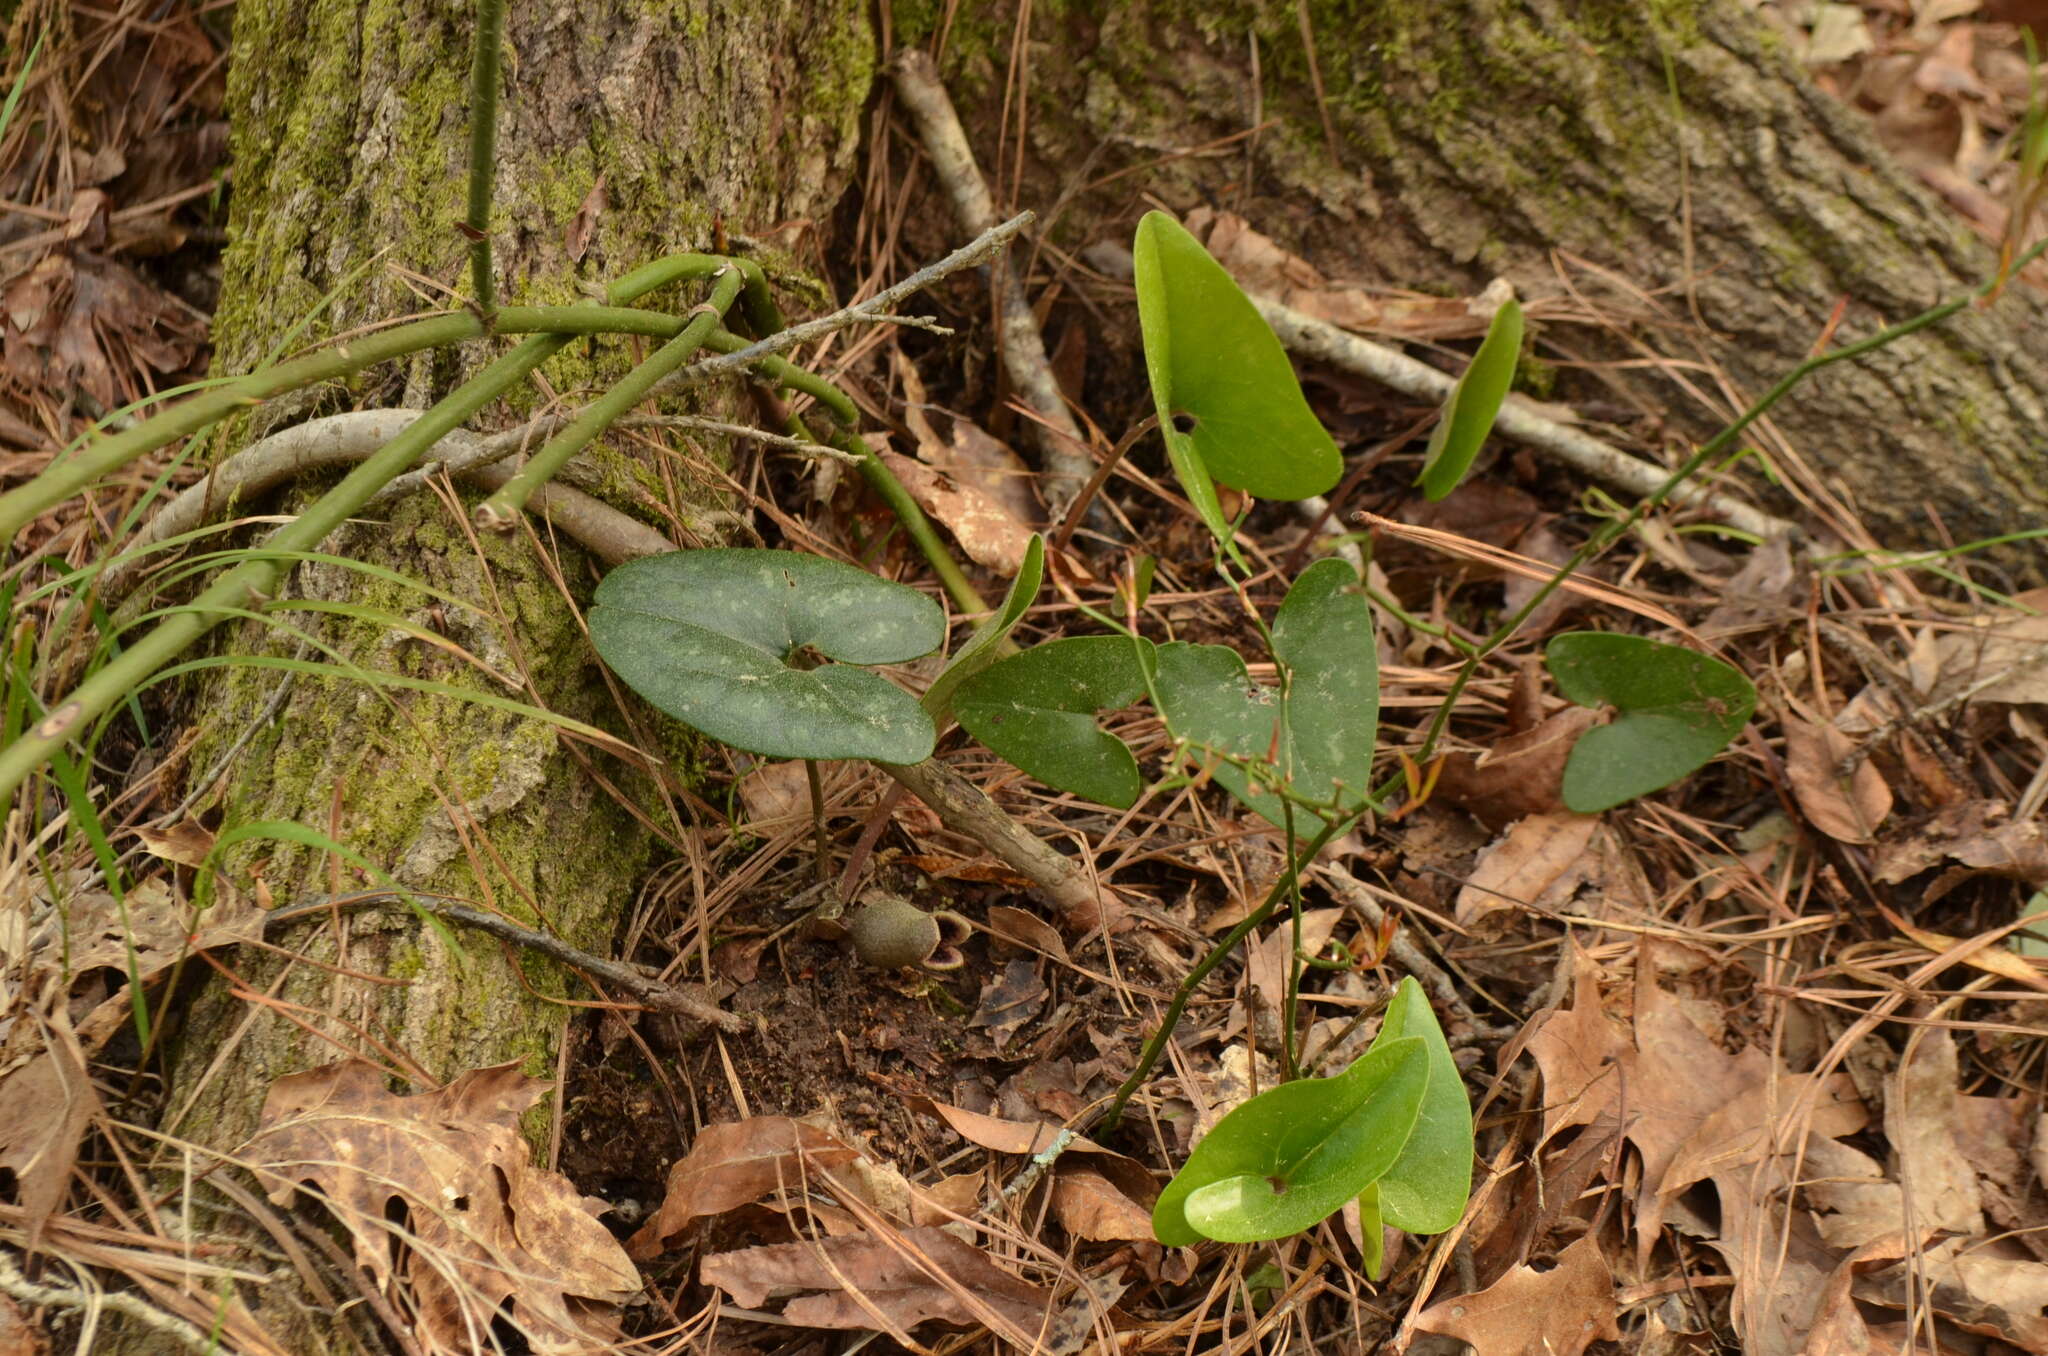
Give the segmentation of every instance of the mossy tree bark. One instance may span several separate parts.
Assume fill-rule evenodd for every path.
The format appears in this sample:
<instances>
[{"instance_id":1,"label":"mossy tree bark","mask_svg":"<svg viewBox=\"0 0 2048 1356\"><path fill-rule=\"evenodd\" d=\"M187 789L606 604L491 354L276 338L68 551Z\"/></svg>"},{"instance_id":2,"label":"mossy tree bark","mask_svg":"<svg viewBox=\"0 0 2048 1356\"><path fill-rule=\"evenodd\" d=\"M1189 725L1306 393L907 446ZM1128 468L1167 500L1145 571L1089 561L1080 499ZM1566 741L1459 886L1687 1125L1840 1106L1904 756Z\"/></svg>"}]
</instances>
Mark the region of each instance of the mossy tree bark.
<instances>
[{"instance_id":1,"label":"mossy tree bark","mask_svg":"<svg viewBox=\"0 0 2048 1356\"><path fill-rule=\"evenodd\" d=\"M1526 297L1558 296L1557 250L1662 297L1671 324L1638 330L1659 353L1717 363L1747 399L1808 355L1840 302L1848 303L1837 342L1867 334L1988 279L1994 254L1881 149L1864 119L1818 89L1739 0L1312 0L1306 7L1241 0L1136 0L1035 9L1026 187L1019 200L1041 204L1117 170L1274 122L1255 137L1162 164L1135 182L1182 211L1206 204L1234 210L1336 279L1470 294L1503 275ZM1894 547L1937 545L1936 516L1959 541L2037 526L2048 509L2048 307L2035 289L2018 287L1989 313L1973 313L1805 384L1773 417L1792 445ZM992 6L953 22L944 68L986 164L994 164L1009 45L1009 14ZM1721 419L1654 373L1614 374L1636 401L1698 437ZM1063 219L1069 249L1090 243L1088 212L1132 213L1130 178L1080 198ZM1560 337L1591 358L1640 357L1612 338L1572 329ZM920 38L934 20L924 6L897 5L899 40ZM1578 268L1577 276L1622 313L1644 310ZM1318 103L1303 25L1307 24L1325 97ZM2040 551L2006 556L2039 575Z\"/></svg>"},{"instance_id":2,"label":"mossy tree bark","mask_svg":"<svg viewBox=\"0 0 2048 1356\"><path fill-rule=\"evenodd\" d=\"M846 184L877 55L863 0L593 2L509 7L495 223L502 300L568 303L659 254L713 248L713 215L754 234L828 212ZM463 213L471 6L446 0L248 0L237 7L231 96L235 177L231 238L216 332L218 370L243 371L279 346L415 312L422 297L400 270L465 287ZM598 954L607 953L649 858L650 834L583 770L548 723L486 706L344 678L282 677L275 669L228 668L192 700L196 769L249 736L218 789L219 829L280 820L324 833L408 886L477 898ZM215 982L188 1007L172 1055L165 1130L228 1151L250 1133L273 1079L359 1051L430 1083L510 1059L549 1077L569 1010L545 998L586 994L559 970L470 935L458 954L403 912L381 911L297 929L277 955L243 949L235 964L262 1001ZM440 632L456 653L372 620L283 613L318 643L307 647L277 626L245 627L222 650L341 661L546 706L572 718L612 724L604 688L567 596L585 592L592 573L575 550L556 552L560 575L524 533L474 542L459 512L427 494L337 535L326 548L439 590L449 601L332 565L302 566L291 592L396 614ZM425 404L481 365L493 348L483 343L261 414L270 423L355 405ZM586 458L609 500L670 528L702 491L686 470L611 449ZM280 900L368 883L360 871L303 847L263 841L232 858ZM295 1354L346 1347L347 1337L280 1285L242 1296ZM571 402L634 356L623 342L573 345L543 372ZM584 247L572 258L566 238L588 203ZM331 290L337 294L307 333L291 333ZM193 1201L202 1228L215 1222L204 1199Z\"/></svg>"}]
</instances>

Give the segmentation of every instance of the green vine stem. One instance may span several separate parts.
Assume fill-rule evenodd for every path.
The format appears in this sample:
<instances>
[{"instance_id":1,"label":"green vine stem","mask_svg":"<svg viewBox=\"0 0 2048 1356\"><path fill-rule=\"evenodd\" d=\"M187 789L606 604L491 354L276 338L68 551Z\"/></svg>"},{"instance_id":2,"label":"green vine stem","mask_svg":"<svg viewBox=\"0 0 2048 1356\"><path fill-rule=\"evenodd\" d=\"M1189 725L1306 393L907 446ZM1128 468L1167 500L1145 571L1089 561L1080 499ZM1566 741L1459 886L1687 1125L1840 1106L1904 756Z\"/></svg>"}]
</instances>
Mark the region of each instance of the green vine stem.
<instances>
[{"instance_id":1,"label":"green vine stem","mask_svg":"<svg viewBox=\"0 0 2048 1356\"><path fill-rule=\"evenodd\" d=\"M567 461L645 397L651 385L681 366L703 343L740 293L744 278L737 269L726 269L715 276L710 300L693 309L681 332L584 408L521 467L510 480L475 509L473 517L480 527L509 532L532 494L561 470Z\"/></svg>"},{"instance_id":2,"label":"green vine stem","mask_svg":"<svg viewBox=\"0 0 2048 1356\"><path fill-rule=\"evenodd\" d=\"M0 550L11 547L17 533L38 514L176 438L192 434L253 405L303 387L343 377L388 360L485 336L484 324L476 315L464 312L426 318L358 339L218 385L119 433L89 444L61 459L31 481L0 496ZM579 334L630 333L667 339L685 323L673 315L623 308L644 292L629 291L622 283L609 290L609 306L510 307L499 310L496 327L499 332ZM675 255L664 269L645 268L630 276L648 281L647 289L692 277L706 277L728 262L711 255Z\"/></svg>"},{"instance_id":3,"label":"green vine stem","mask_svg":"<svg viewBox=\"0 0 2048 1356\"><path fill-rule=\"evenodd\" d=\"M991 612L991 606L972 585L919 505L875 451L858 435L847 431L833 438L830 445L860 457L859 468L871 489L890 508L958 608L971 615Z\"/></svg>"},{"instance_id":4,"label":"green vine stem","mask_svg":"<svg viewBox=\"0 0 2048 1356\"><path fill-rule=\"evenodd\" d=\"M1157 1030L1147 1041L1136 1066L1119 1087L1098 1122L1105 1133L1116 1128L1127 1105L1156 1066L1188 1003L1205 978L1298 889L1300 866L1311 861L1356 819L1356 812L1349 816L1332 816L1298 854L1290 854L1286 870L1269 890L1261 904L1224 935L1187 974L1170 1002Z\"/></svg>"},{"instance_id":5,"label":"green vine stem","mask_svg":"<svg viewBox=\"0 0 2048 1356\"><path fill-rule=\"evenodd\" d=\"M494 188L504 0L479 0L472 55L467 230L475 304L487 330L495 320L496 302L490 219Z\"/></svg>"},{"instance_id":6,"label":"green vine stem","mask_svg":"<svg viewBox=\"0 0 2048 1356\"><path fill-rule=\"evenodd\" d=\"M154 674L223 620L269 602L290 562L256 557L222 574L197 596L84 681L31 730L0 753L0 797L8 796L72 737L127 698ZM268 537L259 551L298 553L310 551L428 448L521 381L574 337L564 333L531 337L436 404L297 517Z\"/></svg>"},{"instance_id":7,"label":"green vine stem","mask_svg":"<svg viewBox=\"0 0 2048 1356\"><path fill-rule=\"evenodd\" d=\"M1524 604L1468 654L1434 715L1414 762L1425 765L1433 754L1459 697L1486 658L1512 637L1528 618L1570 577L1663 502L1703 467L1731 449L1738 437L1808 376L1826 367L1860 357L1938 323L1975 302L1994 295L2003 276L1858 341L1808 359L1797 365L1732 421L1679 465L1657 488L1623 515L1607 520ZM2042 239L2016 261L2012 273L2023 269L2048 250L2048 238ZM1383 784L1378 793L1382 798L1402 786L1400 777Z\"/></svg>"}]
</instances>

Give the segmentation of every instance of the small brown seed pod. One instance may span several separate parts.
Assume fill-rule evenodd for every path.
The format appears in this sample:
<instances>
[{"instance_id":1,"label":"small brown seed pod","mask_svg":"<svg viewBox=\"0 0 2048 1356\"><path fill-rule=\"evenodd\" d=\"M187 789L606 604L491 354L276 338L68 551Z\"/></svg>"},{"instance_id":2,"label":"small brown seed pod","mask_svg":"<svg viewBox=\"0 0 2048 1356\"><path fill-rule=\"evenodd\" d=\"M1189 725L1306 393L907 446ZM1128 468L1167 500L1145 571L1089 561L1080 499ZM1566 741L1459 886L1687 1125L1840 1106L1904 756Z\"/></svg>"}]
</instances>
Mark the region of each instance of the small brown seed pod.
<instances>
[{"instance_id":1,"label":"small brown seed pod","mask_svg":"<svg viewBox=\"0 0 2048 1356\"><path fill-rule=\"evenodd\" d=\"M965 963L960 948L972 929L963 917L946 909L928 913L897 897L879 893L869 896L848 927L857 956L866 964L880 968L918 968L949 971Z\"/></svg>"}]
</instances>

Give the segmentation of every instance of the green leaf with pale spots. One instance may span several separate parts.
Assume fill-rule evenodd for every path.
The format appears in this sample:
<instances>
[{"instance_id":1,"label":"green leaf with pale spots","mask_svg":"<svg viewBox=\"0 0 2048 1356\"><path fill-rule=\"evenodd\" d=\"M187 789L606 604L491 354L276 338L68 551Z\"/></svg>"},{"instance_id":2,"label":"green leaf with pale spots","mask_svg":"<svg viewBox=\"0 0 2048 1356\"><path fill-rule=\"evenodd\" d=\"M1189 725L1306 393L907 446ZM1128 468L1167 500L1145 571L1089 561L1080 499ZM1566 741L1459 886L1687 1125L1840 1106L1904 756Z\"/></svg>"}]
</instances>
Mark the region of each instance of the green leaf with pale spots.
<instances>
[{"instance_id":1,"label":"green leaf with pale spots","mask_svg":"<svg viewBox=\"0 0 2048 1356\"><path fill-rule=\"evenodd\" d=\"M631 561L608 574L596 592L588 622L596 650L619 677L659 709L720 742L765 756L814 759L861 758L887 763L915 763L929 756L936 738L932 721L913 696L859 665L901 662L932 652L944 641L944 614L932 600L913 589L819 557L769 550L720 549L670 553ZM846 662L814 668L795 667L805 650Z\"/></svg>"},{"instance_id":2,"label":"green leaf with pale spots","mask_svg":"<svg viewBox=\"0 0 2048 1356\"><path fill-rule=\"evenodd\" d=\"M954 694L953 711L960 724L992 751L1045 784L1122 810L1135 803L1142 784L1135 758L1124 742L1098 727L1095 712L1127 706L1144 693L1140 655L1151 653L1151 642L1108 636L1071 638L1043 643L1002 661L963 682Z\"/></svg>"},{"instance_id":3,"label":"green leaf with pale spots","mask_svg":"<svg viewBox=\"0 0 2048 1356\"><path fill-rule=\"evenodd\" d=\"M1305 570L1283 600L1272 625L1274 656L1288 673L1287 696L1253 682L1239 654L1227 647L1172 643L1158 647L1155 689L1167 728L1200 756L1209 753L1268 766L1273 777L1285 781L1298 798L1353 808L1368 790L1374 748L1379 690L1372 613L1349 564L1326 558ZM1276 825L1285 824L1281 797L1235 763L1218 760L1214 777L1249 807ZM1313 833L1322 818L1304 808L1296 808L1296 832Z\"/></svg>"}]
</instances>

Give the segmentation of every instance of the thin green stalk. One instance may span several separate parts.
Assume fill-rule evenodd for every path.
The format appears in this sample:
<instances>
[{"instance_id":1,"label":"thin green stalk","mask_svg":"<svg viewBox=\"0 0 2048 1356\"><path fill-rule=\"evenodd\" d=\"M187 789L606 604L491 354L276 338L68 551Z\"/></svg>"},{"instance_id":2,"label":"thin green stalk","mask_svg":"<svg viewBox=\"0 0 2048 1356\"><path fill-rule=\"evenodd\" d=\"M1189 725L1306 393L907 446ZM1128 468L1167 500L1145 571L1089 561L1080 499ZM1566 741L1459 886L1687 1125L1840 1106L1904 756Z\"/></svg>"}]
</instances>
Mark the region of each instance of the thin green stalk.
<instances>
[{"instance_id":1,"label":"thin green stalk","mask_svg":"<svg viewBox=\"0 0 2048 1356\"><path fill-rule=\"evenodd\" d=\"M1126 1106L1158 1062L1189 1001L1204 979L1256 929L1264 924L1298 884L1300 862L1310 862L1353 820L1354 816L1334 816L1308 844L1300 857L1290 859L1288 867L1258 907L1224 935L1184 978L1169 1005L1159 1027L1144 1048L1136 1067L1118 1088L1099 1123L1104 1133L1115 1128Z\"/></svg>"},{"instance_id":2,"label":"thin green stalk","mask_svg":"<svg viewBox=\"0 0 2048 1356\"><path fill-rule=\"evenodd\" d=\"M456 312L381 331L212 388L126 430L86 446L60 460L27 484L0 496L0 553L10 546L20 529L44 511L159 447L280 394L347 375L396 357L481 337L486 331L477 315ZM501 332L579 334L632 333L667 339L683 326L683 319L651 311L580 305L565 307L509 307L499 310L496 329ZM614 303L631 299L614 295Z\"/></svg>"},{"instance_id":3,"label":"thin green stalk","mask_svg":"<svg viewBox=\"0 0 2048 1356\"><path fill-rule=\"evenodd\" d=\"M24 736L0 752L0 796L7 796L86 725L100 717L220 622L228 611L265 604L275 592L288 563L257 558L224 573L197 596L185 611L173 615L90 676ZM264 544L269 549L292 552L310 551L389 481L438 441L527 376L572 338L567 334L545 334L528 339L431 408L291 522L278 529Z\"/></svg>"},{"instance_id":4,"label":"thin green stalk","mask_svg":"<svg viewBox=\"0 0 2048 1356\"><path fill-rule=\"evenodd\" d=\"M859 468L873 491L887 504L924 557L957 607L967 613L988 613L992 607L974 588L917 502L878 455L860 436L849 432L834 437L831 445L861 457Z\"/></svg>"},{"instance_id":5,"label":"thin green stalk","mask_svg":"<svg viewBox=\"0 0 2048 1356\"><path fill-rule=\"evenodd\" d=\"M504 0L478 0L476 29L472 54L467 228L470 239L470 259L475 303L486 328L491 326L497 312L490 223L494 184Z\"/></svg>"},{"instance_id":6,"label":"thin green stalk","mask_svg":"<svg viewBox=\"0 0 2048 1356\"><path fill-rule=\"evenodd\" d=\"M537 452L507 482L473 511L479 525L495 530L509 530L532 495L561 470L568 460L643 399L655 382L680 367L700 347L738 295L744 282L741 272L729 268L716 277L709 302L693 311L679 333L585 408Z\"/></svg>"},{"instance_id":7,"label":"thin green stalk","mask_svg":"<svg viewBox=\"0 0 2048 1356\"><path fill-rule=\"evenodd\" d=\"M1459 698L1485 658L1511 638L1521 625L1569 578L1664 501L1703 466L1732 447L1740 435L1810 374L1832 365L1857 358L1938 323L1996 290L1996 279L1868 337L1829 352L1809 358L1792 369L1740 415L1685 460L1663 483L1626 513L1605 523L1506 621L1476 647L1461 666L1431 722L1415 763L1427 764ZM2013 272L2021 270L2048 249L2048 238L2036 243L2016 262ZM1399 781L1391 781L1381 787L1381 796L1397 788Z\"/></svg>"},{"instance_id":8,"label":"thin green stalk","mask_svg":"<svg viewBox=\"0 0 2048 1356\"><path fill-rule=\"evenodd\" d=\"M858 409L850 397L833 384L791 363L778 355L770 354L755 359L752 365L765 376L777 384L810 395L828 410L837 424L847 428L858 422ZM703 346L720 354L731 354L750 347L752 341L719 329L706 338Z\"/></svg>"}]
</instances>

